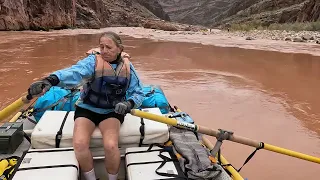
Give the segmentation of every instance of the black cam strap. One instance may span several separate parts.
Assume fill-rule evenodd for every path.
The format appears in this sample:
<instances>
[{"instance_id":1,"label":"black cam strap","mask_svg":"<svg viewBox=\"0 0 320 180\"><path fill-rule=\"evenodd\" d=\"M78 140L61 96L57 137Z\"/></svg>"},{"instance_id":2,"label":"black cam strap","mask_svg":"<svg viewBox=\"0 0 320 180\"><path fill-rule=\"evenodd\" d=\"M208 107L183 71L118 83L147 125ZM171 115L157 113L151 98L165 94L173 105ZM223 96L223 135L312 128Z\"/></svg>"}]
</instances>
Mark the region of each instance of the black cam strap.
<instances>
[{"instance_id":1,"label":"black cam strap","mask_svg":"<svg viewBox=\"0 0 320 180\"><path fill-rule=\"evenodd\" d=\"M150 164L157 163L161 163L160 165L155 171L158 175L168 177L173 177L172 180L183 180L188 179L184 174L180 166L180 164L178 160L172 151L168 151L164 149L163 150L164 146L157 144L151 144L147 150L138 151L132 152L128 152L124 155L127 156L128 154L143 153L159 151L159 155L158 156L163 160L159 161L141 162L134 163L130 163L126 165L128 167L133 165ZM173 174L160 172L158 171L168 162L173 162L178 173L178 176L177 174ZM168 152L171 158L168 158L166 155L165 157L162 153L164 152ZM160 149L152 149L153 146L156 146L162 148ZM159 180L163 180L161 179L156 179Z\"/></svg>"},{"instance_id":2,"label":"black cam strap","mask_svg":"<svg viewBox=\"0 0 320 180\"><path fill-rule=\"evenodd\" d=\"M145 125L144 120L141 116L140 120L141 118L140 124L141 122L141 125L139 129L140 131L141 136L140 137L139 147L141 147L143 145L143 141L145 137Z\"/></svg>"},{"instance_id":3,"label":"black cam strap","mask_svg":"<svg viewBox=\"0 0 320 180\"><path fill-rule=\"evenodd\" d=\"M70 111L68 111L64 117L64 118L61 125L59 130L56 135L55 140L55 147L58 148L60 147L60 144L62 137L63 128L67 118Z\"/></svg>"},{"instance_id":4,"label":"black cam strap","mask_svg":"<svg viewBox=\"0 0 320 180\"><path fill-rule=\"evenodd\" d=\"M185 176L180 166L179 162L175 156L171 153L169 151L171 158L167 158L169 157L162 155L163 152L168 152L163 149L159 154L158 156L163 159L162 163L160 165L155 171L157 175L168 177L172 177L180 179L190 179L186 176ZM168 162L173 162L175 166L178 173L179 174L174 174L159 172L159 168L160 169Z\"/></svg>"},{"instance_id":5,"label":"black cam strap","mask_svg":"<svg viewBox=\"0 0 320 180\"><path fill-rule=\"evenodd\" d=\"M60 148L56 149L51 149L41 150L37 150L29 151L28 154L33 153L40 153L55 152L62 152L69 151L73 151L75 150L71 148L69 149L63 149Z\"/></svg>"},{"instance_id":6,"label":"black cam strap","mask_svg":"<svg viewBox=\"0 0 320 180\"><path fill-rule=\"evenodd\" d=\"M162 149L153 149L152 150L153 146L158 146L156 147L164 148L160 145L156 144L151 144L148 148L147 150L135 151L125 153L125 157L126 156L129 154L143 153L152 152L158 151L162 151Z\"/></svg>"},{"instance_id":7,"label":"black cam strap","mask_svg":"<svg viewBox=\"0 0 320 180\"><path fill-rule=\"evenodd\" d=\"M252 152L245 161L244 164L236 171L240 172L240 171L244 165L248 163L253 156L254 156L257 151L264 148L264 144L265 143L261 142L259 147L255 149L256 150Z\"/></svg>"},{"instance_id":8,"label":"black cam strap","mask_svg":"<svg viewBox=\"0 0 320 180\"><path fill-rule=\"evenodd\" d=\"M55 168L68 167L73 167L77 169L78 172L78 167L76 165L72 164L64 164L62 165L55 165L47 166L31 167L24 168L20 168L16 171L24 171L28 170L41 169Z\"/></svg>"}]
</instances>

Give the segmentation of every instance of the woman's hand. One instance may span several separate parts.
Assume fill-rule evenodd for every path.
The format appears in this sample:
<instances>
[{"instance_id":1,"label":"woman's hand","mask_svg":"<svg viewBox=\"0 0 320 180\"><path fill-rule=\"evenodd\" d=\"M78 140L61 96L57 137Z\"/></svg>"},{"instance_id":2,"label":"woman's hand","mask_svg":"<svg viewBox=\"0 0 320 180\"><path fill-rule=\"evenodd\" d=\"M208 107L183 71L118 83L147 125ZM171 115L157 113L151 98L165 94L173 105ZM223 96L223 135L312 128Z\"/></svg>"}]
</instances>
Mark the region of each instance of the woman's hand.
<instances>
[{"instance_id":1,"label":"woman's hand","mask_svg":"<svg viewBox=\"0 0 320 180\"><path fill-rule=\"evenodd\" d=\"M33 96L41 95L45 94L45 92L49 90L52 86L50 82L48 80L44 79L45 80L40 80L35 82L31 84L28 90L28 93Z\"/></svg>"},{"instance_id":2,"label":"woman's hand","mask_svg":"<svg viewBox=\"0 0 320 180\"><path fill-rule=\"evenodd\" d=\"M131 110L133 106L132 102L128 101L124 101L126 102L121 102L117 104L116 103L115 109L115 113L121 114L123 115L129 112L131 111L129 110Z\"/></svg>"}]
</instances>

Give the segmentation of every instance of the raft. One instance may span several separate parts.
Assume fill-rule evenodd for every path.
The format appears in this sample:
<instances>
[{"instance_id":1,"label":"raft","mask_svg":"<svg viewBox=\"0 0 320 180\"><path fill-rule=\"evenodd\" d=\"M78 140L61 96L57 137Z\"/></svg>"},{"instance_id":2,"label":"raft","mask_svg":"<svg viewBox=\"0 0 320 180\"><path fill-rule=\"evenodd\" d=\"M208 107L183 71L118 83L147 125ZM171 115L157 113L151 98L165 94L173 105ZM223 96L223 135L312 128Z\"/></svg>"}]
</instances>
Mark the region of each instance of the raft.
<instances>
[{"instance_id":1,"label":"raft","mask_svg":"<svg viewBox=\"0 0 320 180\"><path fill-rule=\"evenodd\" d=\"M72 145L74 120L74 109L53 108L52 106L48 106L48 102L60 106L57 102L61 99L50 99L50 94L45 94L36 101L23 112L20 112L11 119L11 123L23 123L23 130L26 135L23 141L13 154L1 154L0 159L16 156L19 157L14 169L8 176L14 180L19 180L28 177L35 180L46 179L51 175L53 179L66 179L70 180L83 178L78 162L76 160ZM118 179L122 180L126 179L131 180L141 179L141 174L146 179L171 179L175 177L162 176L156 173L171 173L174 175L184 176L178 161L166 162L162 168L158 169L164 160L160 158L159 153L162 148L155 145L163 145L170 141L170 125L152 120L153 119L136 116L129 113L125 116L125 120L120 129L119 147L121 154L121 165ZM165 117L174 114L175 110L170 105L161 88L155 85L144 85L144 91L146 98L143 104L138 110L144 113ZM104 153L102 141L102 136L100 131L97 127L91 137L90 147L94 160L94 165L97 177L101 179L107 179L104 162ZM220 166L224 171L219 179L243 179L239 173L231 166ZM213 148L213 144L204 137L201 144L205 144L208 151ZM216 163L222 164L229 164L222 155ZM41 115L35 113L37 109L49 108L41 113ZM173 158L168 152L163 152L166 157ZM55 93L62 91L57 89L57 91L48 91L47 93ZM64 96L70 98L65 92ZM150 148L150 152L146 150Z\"/></svg>"},{"instance_id":2,"label":"raft","mask_svg":"<svg viewBox=\"0 0 320 180\"><path fill-rule=\"evenodd\" d=\"M259 142L235 135L231 132L219 129L218 131L192 123L188 118L183 121L179 121L179 117L176 117L177 113L183 116L188 117L187 113L182 111L177 107L172 108L168 102L169 110L167 113L163 113L163 109L159 107L145 107L133 110L125 116L125 120L120 131L119 147L121 154L121 162L118 180L128 180L142 179L182 179L175 176L184 176L178 162L173 160L173 155L168 152L162 152L170 140L170 127L176 127L201 134L203 137L199 142L211 153L213 158L212 163L224 170L222 174L215 179L220 180L225 179L242 180L244 179L240 172L241 168L237 169L218 151L223 141L226 140L236 142L257 148L247 159L244 164L248 162L258 150L263 149L309 161L320 164L320 158L304 154L268 144L263 142ZM9 110L14 109L19 110L24 103L29 103L26 107L10 117L9 122L0 127L0 138L5 135L9 129L13 129L12 134L23 136L22 142L15 140L19 143L17 148L11 153L0 153L0 180L6 180L10 179L15 180L25 179L25 177L38 180L49 179L83 179L80 166L76 160L72 145L72 141L73 117L74 111L70 110L49 109L44 111L38 122L32 114L36 112L32 104L30 96L23 96L12 104L8 106ZM107 179L104 162L104 154L101 134L97 128L92 135L92 140L90 145L90 149L93 155L96 176L102 179ZM205 135L213 136L217 138L217 142L210 142ZM0 111L1 117L8 117L6 108ZM13 137L8 137L13 140L1 145L14 144ZM5 125L5 132L1 129ZM19 127L23 124L23 130ZM174 177L168 177L168 173Z\"/></svg>"}]
</instances>

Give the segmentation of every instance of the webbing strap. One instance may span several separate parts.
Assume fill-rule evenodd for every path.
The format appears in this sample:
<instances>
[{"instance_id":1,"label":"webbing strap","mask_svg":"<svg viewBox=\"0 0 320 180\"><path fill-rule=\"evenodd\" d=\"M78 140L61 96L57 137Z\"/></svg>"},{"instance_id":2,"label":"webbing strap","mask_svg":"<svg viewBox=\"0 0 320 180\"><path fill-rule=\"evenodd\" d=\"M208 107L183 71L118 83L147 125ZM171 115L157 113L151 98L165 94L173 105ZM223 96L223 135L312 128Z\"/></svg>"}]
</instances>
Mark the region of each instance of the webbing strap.
<instances>
[{"instance_id":1,"label":"webbing strap","mask_svg":"<svg viewBox=\"0 0 320 180\"><path fill-rule=\"evenodd\" d=\"M55 147L58 148L60 147L60 143L61 141L63 128L67 118L70 111L67 111L66 115L65 115L60 127L60 128L56 135L55 140Z\"/></svg>"},{"instance_id":2,"label":"webbing strap","mask_svg":"<svg viewBox=\"0 0 320 180\"><path fill-rule=\"evenodd\" d=\"M175 164L176 169L178 173L178 176L177 174L173 174L167 173L159 172L159 168L160 170L167 162L171 162L174 161L179 163L179 161L175 158L176 159L171 158L173 157L170 152L171 159L161 154L165 151L164 150L162 151L161 150L158 156L163 159L163 160L159 167L155 170L156 174L161 175L159 176L172 177L184 179L190 179L183 174L181 169L179 165L178 166Z\"/></svg>"},{"instance_id":3,"label":"webbing strap","mask_svg":"<svg viewBox=\"0 0 320 180\"><path fill-rule=\"evenodd\" d=\"M217 154L218 156L218 164L223 167L228 166L232 166L236 171L236 169L233 165L229 163L230 164L221 164L221 150L219 149ZM232 173L226 168L224 168L225 170L229 175L230 176L232 176Z\"/></svg>"},{"instance_id":4,"label":"webbing strap","mask_svg":"<svg viewBox=\"0 0 320 180\"><path fill-rule=\"evenodd\" d=\"M254 156L257 151L264 148L264 144L265 143L261 142L259 147L255 149L255 151L251 153L245 161L244 164L236 171L240 172L240 171L244 165L248 163L253 156Z\"/></svg>"},{"instance_id":5,"label":"webbing strap","mask_svg":"<svg viewBox=\"0 0 320 180\"><path fill-rule=\"evenodd\" d=\"M153 150L149 150L139 151L129 152L125 153L125 157L126 156L129 154L136 154L141 153L152 152L161 151L161 149L155 149Z\"/></svg>"},{"instance_id":6,"label":"webbing strap","mask_svg":"<svg viewBox=\"0 0 320 180\"><path fill-rule=\"evenodd\" d=\"M128 167L132 165L136 165L147 164L160 163L164 162L162 161L152 161L148 162L142 162L132 163L128 163L127 166Z\"/></svg>"},{"instance_id":7,"label":"webbing strap","mask_svg":"<svg viewBox=\"0 0 320 180\"><path fill-rule=\"evenodd\" d=\"M141 116L140 120L141 118L140 124L141 122L140 130L139 128L141 136L140 137L139 147L141 147L143 145L143 141L145 137L145 125L144 120Z\"/></svg>"},{"instance_id":8,"label":"webbing strap","mask_svg":"<svg viewBox=\"0 0 320 180\"><path fill-rule=\"evenodd\" d=\"M59 149L53 149L41 150L37 150L29 151L28 154L33 153L39 153L54 152L61 152L70 151L74 151L74 149L63 149L57 148Z\"/></svg>"},{"instance_id":9,"label":"webbing strap","mask_svg":"<svg viewBox=\"0 0 320 180\"><path fill-rule=\"evenodd\" d=\"M28 120L34 124L36 124L38 123L29 117L26 117L27 119Z\"/></svg>"},{"instance_id":10,"label":"webbing strap","mask_svg":"<svg viewBox=\"0 0 320 180\"><path fill-rule=\"evenodd\" d=\"M124 155L127 156L128 154L143 153L159 151L159 155L158 156L163 160L159 161L141 162L134 163L130 163L126 165L128 167L133 165L150 164L157 163L161 163L160 165L155 171L158 175L168 177L174 177L171 179L176 180L181 180L188 179L183 173L178 160L174 154L170 151L166 151L165 149L152 149L153 146L157 146L163 148L163 146L156 144L151 144L147 150L138 151L132 152L128 152ZM178 173L178 176L177 174L173 174L160 172L158 171L168 162L173 162ZM171 158L169 158L166 156L162 155L163 152L168 152ZM160 180L162 179L157 179Z\"/></svg>"},{"instance_id":11,"label":"webbing strap","mask_svg":"<svg viewBox=\"0 0 320 180\"><path fill-rule=\"evenodd\" d=\"M62 102L63 102L62 106L61 107L62 110L64 106L68 99L70 99L70 102L72 102L72 97L79 91L81 90L76 89L72 89L70 90L71 92L64 96L56 102L43 108L35 109L34 109L32 113L35 114L33 113L43 112L50 109L53 110L54 110L57 105Z\"/></svg>"},{"instance_id":12,"label":"webbing strap","mask_svg":"<svg viewBox=\"0 0 320 180\"><path fill-rule=\"evenodd\" d=\"M23 131L24 138L26 138L26 139L30 144L31 142L31 140L29 136Z\"/></svg>"},{"instance_id":13,"label":"webbing strap","mask_svg":"<svg viewBox=\"0 0 320 180\"><path fill-rule=\"evenodd\" d=\"M37 169L44 169L53 168L68 167L73 167L77 169L78 172L78 167L76 165L72 164L64 164L62 165L57 165L47 166L31 167L24 168L20 168L16 171L23 171Z\"/></svg>"},{"instance_id":14,"label":"webbing strap","mask_svg":"<svg viewBox=\"0 0 320 180\"><path fill-rule=\"evenodd\" d=\"M62 103L62 104L59 110L63 110L64 107L67 101L68 100L64 100ZM71 100L72 100L70 97L70 103L71 105Z\"/></svg>"},{"instance_id":15,"label":"webbing strap","mask_svg":"<svg viewBox=\"0 0 320 180\"><path fill-rule=\"evenodd\" d=\"M143 153L154 152L159 151L160 153L165 150L161 149L152 149L154 145L159 147L161 147L156 144L151 144L148 148L147 150L135 151L125 153L125 158L128 154L132 154ZM147 162L131 163L127 164L127 167L131 165L149 164L156 163L160 163L163 161L150 161L152 162Z\"/></svg>"},{"instance_id":16,"label":"webbing strap","mask_svg":"<svg viewBox=\"0 0 320 180\"><path fill-rule=\"evenodd\" d=\"M151 144L148 148L147 150L135 151L125 153L125 157L126 156L129 154L142 153L151 152L160 151L163 149L153 149L152 151L153 146L157 146L158 147L163 148L163 146L156 144Z\"/></svg>"}]
</instances>

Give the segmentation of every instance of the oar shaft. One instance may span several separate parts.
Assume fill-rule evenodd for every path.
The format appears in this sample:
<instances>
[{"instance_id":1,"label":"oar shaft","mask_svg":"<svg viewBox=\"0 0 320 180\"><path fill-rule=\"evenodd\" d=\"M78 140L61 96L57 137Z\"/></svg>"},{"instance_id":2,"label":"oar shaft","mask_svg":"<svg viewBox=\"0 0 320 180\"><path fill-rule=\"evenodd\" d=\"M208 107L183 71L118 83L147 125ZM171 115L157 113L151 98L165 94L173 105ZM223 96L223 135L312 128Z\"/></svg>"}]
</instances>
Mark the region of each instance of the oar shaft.
<instances>
[{"instance_id":1,"label":"oar shaft","mask_svg":"<svg viewBox=\"0 0 320 180\"><path fill-rule=\"evenodd\" d=\"M260 142L256 141L243 137L234 135L230 135L229 139L227 140L231 141L257 148L260 147L264 148L263 149L275 152L286 155L313 162L320 164L320 158L315 157L298 152L290 150L272 145L264 143L263 142L263 147L262 144ZM217 133L219 132L206 127L198 126L199 129L198 132L208 135L217 137Z\"/></svg>"},{"instance_id":2,"label":"oar shaft","mask_svg":"<svg viewBox=\"0 0 320 180\"><path fill-rule=\"evenodd\" d=\"M18 109L24 105L24 101L22 96L21 98L18 99L14 102L2 110L0 112L0 121L4 120L5 119L10 116L13 112L17 111Z\"/></svg>"},{"instance_id":3,"label":"oar shaft","mask_svg":"<svg viewBox=\"0 0 320 180\"><path fill-rule=\"evenodd\" d=\"M131 114L140 117L156 121L170 125L175 126L204 134L216 137L218 137L220 132L206 127L199 126L195 124L192 124L183 122L179 122L174 118L170 118L138 110L131 110ZM282 148L267 144L264 143L264 146L262 146L262 143L244 137L238 136L231 134L227 140L235 142L253 147L266 149L267 150L279 153L298 158L313 162L318 163L320 164L320 158L315 157L301 153Z\"/></svg>"},{"instance_id":4,"label":"oar shaft","mask_svg":"<svg viewBox=\"0 0 320 180\"><path fill-rule=\"evenodd\" d=\"M135 109L131 110L131 112L132 115L144 118L152 120L163 123L174 126L178 125L177 124L177 120L173 118L168 118L164 116L157 115L152 113L149 113Z\"/></svg>"},{"instance_id":5,"label":"oar shaft","mask_svg":"<svg viewBox=\"0 0 320 180\"><path fill-rule=\"evenodd\" d=\"M315 157L301 153L290 150L283 148L279 147L264 143L264 148L262 149L264 149L275 152L286 155L293 157L294 157L305 160L312 162L314 162L320 164L320 158Z\"/></svg>"},{"instance_id":6,"label":"oar shaft","mask_svg":"<svg viewBox=\"0 0 320 180\"><path fill-rule=\"evenodd\" d=\"M261 145L260 142L255 141L247 138L238 136L230 135L229 136L228 140L239 143L250 146L258 148ZM220 132L206 127L201 126L197 126L198 130L198 132L208 135L216 137L218 137ZM176 105L175 107L176 111L181 112L181 111Z\"/></svg>"},{"instance_id":7,"label":"oar shaft","mask_svg":"<svg viewBox=\"0 0 320 180\"><path fill-rule=\"evenodd\" d=\"M131 111L131 114L136 116L144 118L149 119L163 123L174 126L176 126L188 129L194 131L204 134L216 137L218 137L219 133L220 132L206 127L196 125L187 123L180 123L174 118L169 118L167 117L154 114L145 112L135 109ZM243 137L231 135L229 139L228 140L251 146L256 148L260 146L260 143Z\"/></svg>"},{"instance_id":8,"label":"oar shaft","mask_svg":"<svg viewBox=\"0 0 320 180\"><path fill-rule=\"evenodd\" d=\"M11 118L9 122L16 122L20 116L21 116L23 112L21 111L17 113L16 114L15 116Z\"/></svg>"},{"instance_id":9,"label":"oar shaft","mask_svg":"<svg viewBox=\"0 0 320 180\"><path fill-rule=\"evenodd\" d=\"M258 148L259 146L260 148L260 142L255 141L244 137L233 135L229 135L229 139L227 139L227 140L239 143L250 146ZM206 127L200 126L198 126L198 132L208 135L216 137L220 136L219 135L219 131L214 130Z\"/></svg>"}]
</instances>

